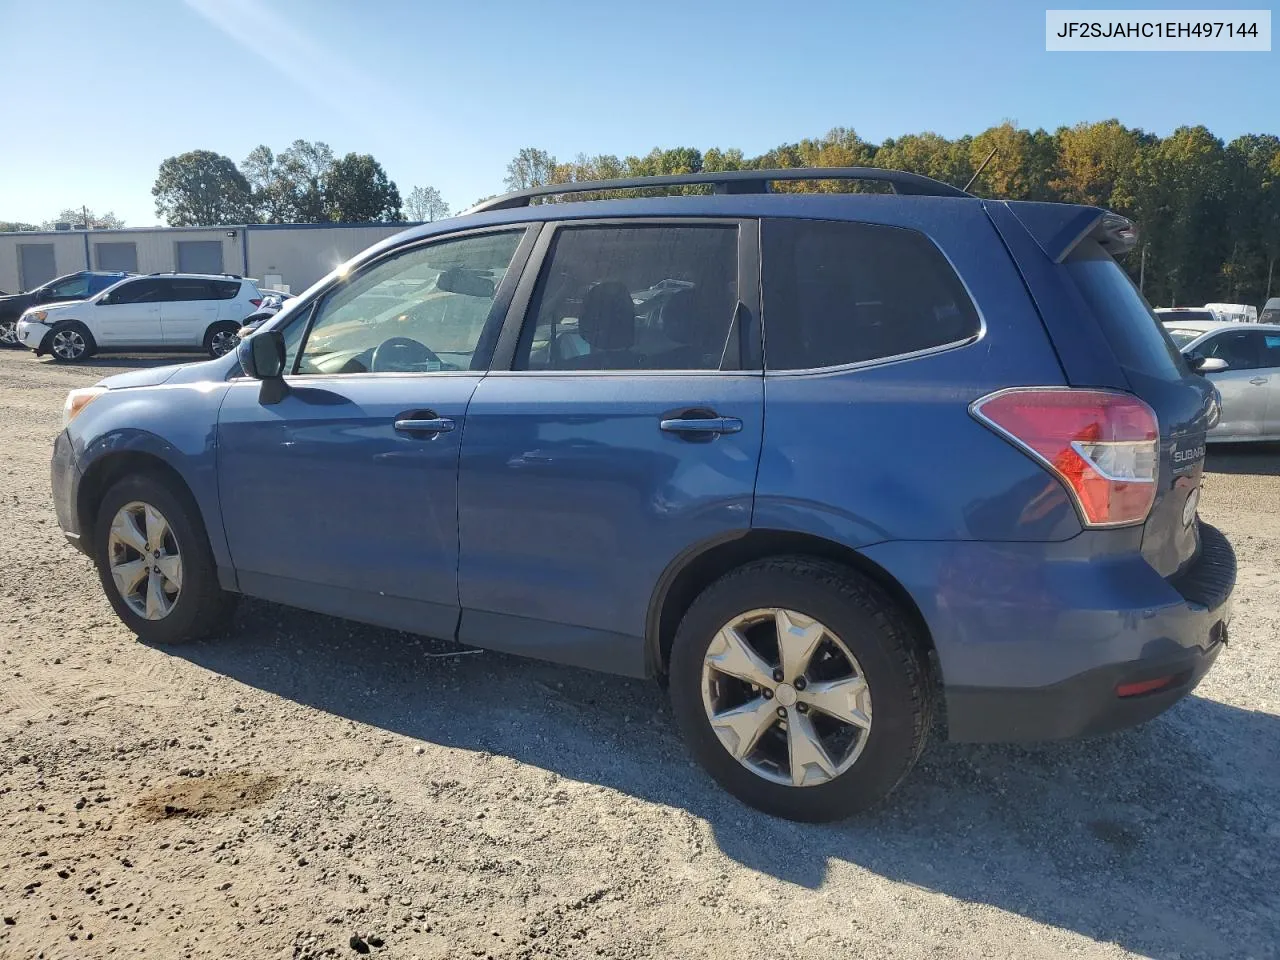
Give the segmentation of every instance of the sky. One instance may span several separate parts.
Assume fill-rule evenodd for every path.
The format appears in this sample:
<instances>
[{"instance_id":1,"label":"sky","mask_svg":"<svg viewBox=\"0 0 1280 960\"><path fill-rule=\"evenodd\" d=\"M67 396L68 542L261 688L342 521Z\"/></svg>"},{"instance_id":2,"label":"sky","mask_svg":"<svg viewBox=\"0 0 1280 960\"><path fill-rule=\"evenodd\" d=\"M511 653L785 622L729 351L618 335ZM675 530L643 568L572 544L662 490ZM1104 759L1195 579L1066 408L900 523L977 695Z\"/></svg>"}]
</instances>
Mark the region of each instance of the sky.
<instances>
[{"instance_id":1,"label":"sky","mask_svg":"<svg viewBox=\"0 0 1280 960\"><path fill-rule=\"evenodd\" d=\"M163 158L204 148L240 161L260 142L279 152L297 138L327 142L336 154L371 153L406 195L416 185L434 185L456 210L502 190L505 166L519 148L534 145L564 160L582 153L643 154L655 146L740 147L748 156L843 125L872 142L927 129L952 138L1008 120L1035 129L1112 118L1162 135L1183 124L1204 124L1226 141L1242 133L1280 133L1280 53L1049 53L1044 50L1045 6L1022 2L808 0L805 4L655 0L616 9L599 2L471 0L0 0L4 93L0 98L0 219L40 223L68 206L113 211L131 227L158 223L150 190ZM1170 8L1167 2L1129 6Z\"/></svg>"}]
</instances>

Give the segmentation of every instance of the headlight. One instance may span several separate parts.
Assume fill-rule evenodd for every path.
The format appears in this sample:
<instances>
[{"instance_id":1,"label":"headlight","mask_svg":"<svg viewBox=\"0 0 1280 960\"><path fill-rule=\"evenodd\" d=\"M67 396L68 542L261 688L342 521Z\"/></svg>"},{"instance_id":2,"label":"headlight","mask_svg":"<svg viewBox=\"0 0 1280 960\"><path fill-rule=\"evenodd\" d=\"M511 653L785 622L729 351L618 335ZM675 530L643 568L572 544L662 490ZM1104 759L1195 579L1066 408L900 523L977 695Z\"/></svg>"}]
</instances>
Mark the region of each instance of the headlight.
<instances>
[{"instance_id":1,"label":"headlight","mask_svg":"<svg viewBox=\"0 0 1280 960\"><path fill-rule=\"evenodd\" d=\"M43 322L47 316L47 311L41 310L29 310L22 315L21 319L31 322Z\"/></svg>"},{"instance_id":2,"label":"headlight","mask_svg":"<svg viewBox=\"0 0 1280 960\"><path fill-rule=\"evenodd\" d=\"M64 428L86 407L99 396L106 392L106 388L100 387L90 387L70 391L64 404L63 415L63 424Z\"/></svg>"}]
</instances>

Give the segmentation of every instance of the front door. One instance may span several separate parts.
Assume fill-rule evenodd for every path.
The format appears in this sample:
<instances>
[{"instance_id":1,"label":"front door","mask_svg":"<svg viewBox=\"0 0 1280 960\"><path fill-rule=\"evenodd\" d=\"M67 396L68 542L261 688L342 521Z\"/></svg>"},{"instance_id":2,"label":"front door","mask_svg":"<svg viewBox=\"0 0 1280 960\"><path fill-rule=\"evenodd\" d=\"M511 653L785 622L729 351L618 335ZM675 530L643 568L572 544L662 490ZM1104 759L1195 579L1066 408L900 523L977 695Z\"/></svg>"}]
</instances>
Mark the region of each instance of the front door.
<instances>
[{"instance_id":1,"label":"front door","mask_svg":"<svg viewBox=\"0 0 1280 960\"><path fill-rule=\"evenodd\" d=\"M625 225L585 224L559 226L553 234L535 287L528 279L515 303L530 302L509 370L492 373L479 384L469 409L459 478L461 641L621 673L643 675L646 614L655 585L668 565L687 550L748 531L762 435L763 389L760 371L742 368L741 335L756 323L753 225L733 222L629 223Z\"/></svg>"},{"instance_id":2,"label":"front door","mask_svg":"<svg viewBox=\"0 0 1280 960\"><path fill-rule=\"evenodd\" d=\"M145 346L160 346L163 342L161 323L161 300L170 295L171 278L147 277L116 286L106 296L95 303L92 315L91 331L98 345L114 347Z\"/></svg>"},{"instance_id":3,"label":"front door","mask_svg":"<svg viewBox=\"0 0 1280 960\"><path fill-rule=\"evenodd\" d=\"M1264 367L1265 339L1262 331L1235 329L1221 332L1201 344L1196 351L1204 356L1222 359L1228 364L1227 369L1208 374L1209 378L1218 389L1221 396L1221 410L1219 423L1209 434L1211 440L1243 440L1258 439L1266 435L1268 396L1273 388L1276 371Z\"/></svg>"},{"instance_id":4,"label":"front door","mask_svg":"<svg viewBox=\"0 0 1280 960\"><path fill-rule=\"evenodd\" d=\"M240 588L244 593L319 611L437 636L453 637L457 621L457 469L468 403L487 366L494 331L501 323L503 282L525 232L507 230L440 240L389 254L365 266L325 293L312 308L299 310L284 334L289 347L288 392L277 402L263 402L257 381L235 381L220 411L218 430L219 486L225 529Z\"/></svg>"}]
</instances>

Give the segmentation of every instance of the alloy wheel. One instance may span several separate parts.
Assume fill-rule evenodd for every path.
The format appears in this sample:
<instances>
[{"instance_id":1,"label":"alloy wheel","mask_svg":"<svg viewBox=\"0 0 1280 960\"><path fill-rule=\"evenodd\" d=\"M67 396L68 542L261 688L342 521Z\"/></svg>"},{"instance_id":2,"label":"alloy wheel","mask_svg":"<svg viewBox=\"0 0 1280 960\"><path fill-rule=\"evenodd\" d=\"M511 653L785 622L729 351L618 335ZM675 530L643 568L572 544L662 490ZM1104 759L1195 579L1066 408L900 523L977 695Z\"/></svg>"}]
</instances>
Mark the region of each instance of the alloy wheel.
<instances>
[{"instance_id":1,"label":"alloy wheel","mask_svg":"<svg viewBox=\"0 0 1280 960\"><path fill-rule=\"evenodd\" d=\"M18 344L17 333L17 320L7 320L5 321L0 321L0 345L10 346Z\"/></svg>"},{"instance_id":2,"label":"alloy wheel","mask_svg":"<svg viewBox=\"0 0 1280 960\"><path fill-rule=\"evenodd\" d=\"M219 357L223 356L236 346L239 338L235 332L223 330L214 333L210 340L210 348L211 352L215 357Z\"/></svg>"},{"instance_id":3,"label":"alloy wheel","mask_svg":"<svg viewBox=\"0 0 1280 960\"><path fill-rule=\"evenodd\" d=\"M62 359L71 360L79 359L85 353L87 346L84 336L74 329L69 329L56 332L53 337L51 347L54 354Z\"/></svg>"},{"instance_id":4,"label":"alloy wheel","mask_svg":"<svg viewBox=\"0 0 1280 960\"><path fill-rule=\"evenodd\" d=\"M134 613L147 620L161 620L171 612L181 593L183 569L181 553L173 531L166 518L152 505L137 501L122 506L113 519L108 538L108 555L110 572L121 597Z\"/></svg>"},{"instance_id":5,"label":"alloy wheel","mask_svg":"<svg viewBox=\"0 0 1280 960\"><path fill-rule=\"evenodd\" d=\"M722 746L741 764L768 781L804 788L827 782L849 770L865 747L872 723L871 696L862 669L844 642L822 623L796 611L779 608L755 609L734 618L715 634L704 658L702 680L703 704L711 726Z\"/></svg>"}]
</instances>

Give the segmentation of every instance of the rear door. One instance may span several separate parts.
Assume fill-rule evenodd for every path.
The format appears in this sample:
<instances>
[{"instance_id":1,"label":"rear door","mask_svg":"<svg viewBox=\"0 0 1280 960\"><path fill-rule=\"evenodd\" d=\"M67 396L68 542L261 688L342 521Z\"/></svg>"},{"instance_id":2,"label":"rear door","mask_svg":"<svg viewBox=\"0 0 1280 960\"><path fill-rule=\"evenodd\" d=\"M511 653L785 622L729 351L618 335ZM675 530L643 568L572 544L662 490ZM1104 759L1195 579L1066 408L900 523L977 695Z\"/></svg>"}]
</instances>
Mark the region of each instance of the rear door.
<instances>
[{"instance_id":1,"label":"rear door","mask_svg":"<svg viewBox=\"0 0 1280 960\"><path fill-rule=\"evenodd\" d=\"M1196 352L1208 358L1222 359L1227 365L1227 369L1208 373L1208 378L1218 389L1221 396L1221 413L1219 422L1210 435L1216 440L1248 440L1259 439L1268 433L1268 399L1272 389L1280 384L1276 379L1277 371L1264 367L1265 337L1262 332L1236 329L1215 334L1196 346Z\"/></svg>"},{"instance_id":2,"label":"rear door","mask_svg":"<svg viewBox=\"0 0 1280 960\"><path fill-rule=\"evenodd\" d=\"M202 278L176 277L167 282L171 285L170 298L161 305L161 317L165 346L182 347L202 346L206 330L218 319L218 302L214 287L215 281Z\"/></svg>"},{"instance_id":3,"label":"rear door","mask_svg":"<svg viewBox=\"0 0 1280 960\"><path fill-rule=\"evenodd\" d=\"M757 223L717 220L581 222L545 227L539 242L541 269L526 271L492 371L478 386L468 411L459 478L461 641L616 672L643 676L645 623L652 591L670 562L696 545L741 535L750 528L755 478L762 440L763 388L758 359Z\"/></svg>"},{"instance_id":4,"label":"rear door","mask_svg":"<svg viewBox=\"0 0 1280 960\"><path fill-rule=\"evenodd\" d=\"M161 301L172 295L169 278L146 277L117 286L94 305L90 323L91 331L97 343L104 346L160 346L163 342L161 319Z\"/></svg>"}]
</instances>

